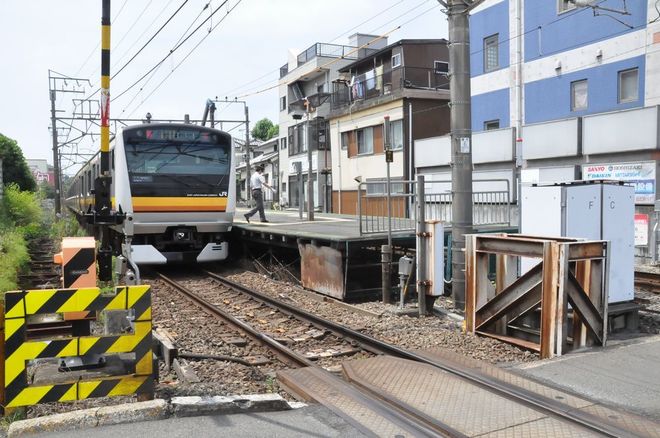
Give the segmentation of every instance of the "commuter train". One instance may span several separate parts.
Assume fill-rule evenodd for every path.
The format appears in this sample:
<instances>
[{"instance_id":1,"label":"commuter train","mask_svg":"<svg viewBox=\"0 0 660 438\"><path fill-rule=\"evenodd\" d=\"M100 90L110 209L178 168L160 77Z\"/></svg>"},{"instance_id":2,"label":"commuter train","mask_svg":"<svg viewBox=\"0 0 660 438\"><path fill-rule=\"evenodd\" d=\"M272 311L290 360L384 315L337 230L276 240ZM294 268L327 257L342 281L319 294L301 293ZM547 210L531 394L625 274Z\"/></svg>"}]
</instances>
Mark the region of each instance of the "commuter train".
<instances>
[{"instance_id":1,"label":"commuter train","mask_svg":"<svg viewBox=\"0 0 660 438\"><path fill-rule=\"evenodd\" d=\"M232 137L227 133L214 129L188 124L143 124L124 128L116 135L111 149L110 158L112 178L111 197L113 209L125 211L129 218L121 225L110 228L114 247L119 253L124 236L132 234L131 260L137 265L220 261L228 257L228 234L231 230L235 209L235 196L236 192ZM100 171L100 154L97 154L80 169L67 192L66 205L84 224L83 214L94 203L93 184Z\"/></svg>"}]
</instances>

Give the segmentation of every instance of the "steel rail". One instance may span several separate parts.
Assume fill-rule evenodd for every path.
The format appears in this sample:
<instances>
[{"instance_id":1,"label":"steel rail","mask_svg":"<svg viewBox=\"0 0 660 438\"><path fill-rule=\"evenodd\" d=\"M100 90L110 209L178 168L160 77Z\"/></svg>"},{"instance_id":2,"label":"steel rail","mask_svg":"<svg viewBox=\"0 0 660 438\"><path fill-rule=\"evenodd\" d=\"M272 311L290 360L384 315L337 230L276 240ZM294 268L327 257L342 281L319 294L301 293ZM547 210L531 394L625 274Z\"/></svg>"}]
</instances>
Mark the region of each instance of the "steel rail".
<instances>
[{"instance_id":1,"label":"steel rail","mask_svg":"<svg viewBox=\"0 0 660 438\"><path fill-rule=\"evenodd\" d=\"M184 286L166 276L160 272L156 272L159 278L176 290L180 292L190 301L208 311L215 316L223 320L236 329L247 334L250 338L274 351L277 357L286 364L295 367L312 367L323 371L328 379L342 380L303 356L270 337L256 330L248 324L238 319L206 300L202 298ZM463 437L464 435L448 426L436 421L432 422L425 421L414 413L406 411L386 401L379 397L360 392L362 400L367 400L376 411L396 422L402 423L410 427L415 436L424 437L434 437L438 436L449 437ZM239 288L225 284L223 285L242 293L246 293ZM215 274L204 271L216 280ZM410 422L411 418L418 422Z\"/></svg>"},{"instance_id":2,"label":"steel rail","mask_svg":"<svg viewBox=\"0 0 660 438\"><path fill-rule=\"evenodd\" d=\"M223 320L236 329L247 334L250 338L259 343L274 351L279 359L289 366L299 367L315 366L310 360L292 350L268 336L256 330L251 326L229 314L191 291L184 286L166 276L159 272L157 274L160 279L183 294L191 301L208 311L215 316Z\"/></svg>"},{"instance_id":3,"label":"steel rail","mask_svg":"<svg viewBox=\"0 0 660 438\"><path fill-rule=\"evenodd\" d=\"M427 364L438 368L450 373L499 395L532 408L546 413L552 416L606 436L615 437L633 437L638 435L610 424L603 423L599 417L588 413L570 411L566 405L522 388L509 385L475 370L462 369L456 364L437 361L421 356L413 352L384 342L334 322L305 311L253 290L207 270L203 270L204 273L228 287L252 296L305 320L317 326L323 327L345 338L352 338L361 345L369 346L374 351L380 351L386 354Z\"/></svg>"},{"instance_id":4,"label":"steel rail","mask_svg":"<svg viewBox=\"0 0 660 438\"><path fill-rule=\"evenodd\" d=\"M635 285L650 289L648 291L655 293L660 293L660 274L658 273L647 272L635 271L634 276L634 281Z\"/></svg>"}]
</instances>

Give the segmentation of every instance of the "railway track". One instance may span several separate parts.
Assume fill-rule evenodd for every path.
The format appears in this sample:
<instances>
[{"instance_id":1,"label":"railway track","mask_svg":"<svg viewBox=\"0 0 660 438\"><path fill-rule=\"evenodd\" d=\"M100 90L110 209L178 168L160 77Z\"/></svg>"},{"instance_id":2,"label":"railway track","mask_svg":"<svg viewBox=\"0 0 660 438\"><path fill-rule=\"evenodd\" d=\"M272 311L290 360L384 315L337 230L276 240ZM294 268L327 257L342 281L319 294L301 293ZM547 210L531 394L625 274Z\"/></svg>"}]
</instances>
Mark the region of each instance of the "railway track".
<instances>
[{"instance_id":1,"label":"railway track","mask_svg":"<svg viewBox=\"0 0 660 438\"><path fill-rule=\"evenodd\" d=\"M278 315L287 315L287 321L298 321L321 332L324 336L309 336L306 340L330 342L335 346L341 343L356 348L351 353L331 356L343 360L347 357L385 355L409 360L436 368L460 380L468 387L475 387L524 407L541 413L578 431L609 437L630 436L641 436L623 427L621 422L609 420L605 417L572 408L560 400L564 397L551 397L538 391L530 390L529 385L511 383L493 373L466 366L458 360L409 351L382 341L305 311L295 306L243 286L211 272L204 271L205 275L219 286L222 293L209 287L197 289L204 291L196 292L169 277L159 273L161 279L199 306L256 341L272 350L279 360L293 368L307 367L316 369L318 374L331 385L341 388L357 400L370 405L373 411L404 427L415 436L466 436L463 432L452 427L441 419L429 417L391 402L385 394L365 395L365 388L357 389L361 385L347 387L344 380L323 370L329 363L310 359L295 342L281 342L290 336L275 336L258 325L273 327L263 318L265 306L271 309L271 322L277 320L284 322ZM238 312L240 316L232 315L231 308ZM253 324L248 323L245 319L252 319ZM254 319L254 314L262 314ZM250 298L241 300L240 296ZM301 330L289 328L295 332Z\"/></svg>"},{"instance_id":2,"label":"railway track","mask_svg":"<svg viewBox=\"0 0 660 438\"><path fill-rule=\"evenodd\" d=\"M660 273L653 273L649 272L635 271L634 280L635 286L641 289L656 293L660 293Z\"/></svg>"}]
</instances>

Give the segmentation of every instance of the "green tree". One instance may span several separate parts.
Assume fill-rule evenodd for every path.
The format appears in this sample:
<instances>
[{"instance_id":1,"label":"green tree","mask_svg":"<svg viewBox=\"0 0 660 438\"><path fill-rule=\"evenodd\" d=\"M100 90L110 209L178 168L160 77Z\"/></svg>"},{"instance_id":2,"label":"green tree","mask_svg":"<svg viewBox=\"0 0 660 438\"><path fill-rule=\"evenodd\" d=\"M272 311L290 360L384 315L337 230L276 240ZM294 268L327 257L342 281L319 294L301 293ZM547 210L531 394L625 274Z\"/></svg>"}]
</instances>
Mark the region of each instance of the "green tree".
<instances>
[{"instance_id":1,"label":"green tree","mask_svg":"<svg viewBox=\"0 0 660 438\"><path fill-rule=\"evenodd\" d=\"M251 132L253 138L261 140L266 141L275 136L279 134L279 127L267 118L263 118L256 123Z\"/></svg>"},{"instance_id":2,"label":"green tree","mask_svg":"<svg viewBox=\"0 0 660 438\"><path fill-rule=\"evenodd\" d=\"M36 183L29 168L21 150L16 141L0 134L0 158L2 159L3 181L5 185L12 183L17 184L20 190L32 191L36 191L37 187Z\"/></svg>"}]
</instances>

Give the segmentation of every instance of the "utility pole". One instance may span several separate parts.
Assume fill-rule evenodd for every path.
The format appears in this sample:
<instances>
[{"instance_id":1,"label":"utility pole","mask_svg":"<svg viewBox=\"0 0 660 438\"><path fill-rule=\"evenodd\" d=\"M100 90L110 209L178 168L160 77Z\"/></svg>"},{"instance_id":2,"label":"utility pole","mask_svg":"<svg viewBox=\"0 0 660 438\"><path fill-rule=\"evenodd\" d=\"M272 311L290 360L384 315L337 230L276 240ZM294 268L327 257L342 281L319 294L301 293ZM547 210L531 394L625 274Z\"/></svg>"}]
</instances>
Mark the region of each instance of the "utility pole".
<instances>
[{"instance_id":1,"label":"utility pole","mask_svg":"<svg viewBox=\"0 0 660 438\"><path fill-rule=\"evenodd\" d=\"M465 235L471 233L473 224L472 209L473 205L472 190L471 105L470 68L469 12L485 0L437 0L445 7L448 18L449 48L450 102L452 171L452 295L456 308L463 309L465 305Z\"/></svg>"},{"instance_id":2,"label":"utility pole","mask_svg":"<svg viewBox=\"0 0 660 438\"><path fill-rule=\"evenodd\" d=\"M56 94L55 90L50 90L51 110L52 144L54 176L55 192L55 213L58 218L61 214L61 198L60 191L61 193L60 180L60 171L58 149L58 135L56 121L56 113L55 108L56 98Z\"/></svg>"},{"instance_id":3,"label":"utility pole","mask_svg":"<svg viewBox=\"0 0 660 438\"><path fill-rule=\"evenodd\" d=\"M305 97L306 117L306 134L307 152L308 170L307 193L307 221L314 221L314 204L313 185L312 156L312 130L310 122L310 114L311 108L310 103Z\"/></svg>"},{"instance_id":4,"label":"utility pole","mask_svg":"<svg viewBox=\"0 0 660 438\"><path fill-rule=\"evenodd\" d=\"M69 88L69 82L79 85L81 81L88 84L90 80L57 75L49 69L49 95L51 103L51 123L52 139L53 161L55 192L55 212L57 216L61 215L61 202L62 198L61 189L61 170L59 156L59 143L57 125L57 118L56 101L58 92L65 93L84 94L84 90L78 90L74 88ZM62 87L58 90L58 86Z\"/></svg>"},{"instance_id":5,"label":"utility pole","mask_svg":"<svg viewBox=\"0 0 660 438\"><path fill-rule=\"evenodd\" d=\"M244 103L245 115L245 124L246 128L245 135L246 164L246 180L247 178L246 186L246 195L248 202L251 198L251 189L249 185L251 171L250 164L250 141L249 118L249 111L248 107Z\"/></svg>"}]
</instances>

